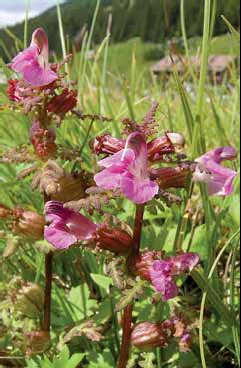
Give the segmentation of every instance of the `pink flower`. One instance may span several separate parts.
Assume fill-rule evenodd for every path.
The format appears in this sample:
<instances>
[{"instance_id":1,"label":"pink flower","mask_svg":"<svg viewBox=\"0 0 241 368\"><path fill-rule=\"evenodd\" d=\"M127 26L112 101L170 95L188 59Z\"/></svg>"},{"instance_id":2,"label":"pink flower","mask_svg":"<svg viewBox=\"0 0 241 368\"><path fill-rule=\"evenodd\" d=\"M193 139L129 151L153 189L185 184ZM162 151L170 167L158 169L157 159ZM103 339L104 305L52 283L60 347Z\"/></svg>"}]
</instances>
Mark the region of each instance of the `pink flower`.
<instances>
[{"instance_id":1,"label":"pink flower","mask_svg":"<svg viewBox=\"0 0 241 368\"><path fill-rule=\"evenodd\" d=\"M45 227L44 237L47 241L52 244L55 248L60 249L65 249L76 243L78 241L91 240L95 238L97 227L94 223L87 218L80 214L68 209L64 207L63 203L55 201L51 201L46 204L45 209L46 222L50 224Z\"/></svg>"},{"instance_id":2,"label":"pink flower","mask_svg":"<svg viewBox=\"0 0 241 368\"><path fill-rule=\"evenodd\" d=\"M226 196L231 195L233 191L233 184L234 180L237 175L237 172L231 169L221 166L222 161L227 160L234 160L237 156L237 151L232 147L221 147L213 150L205 154L197 159L198 164L193 178L195 182L202 182L206 183L208 187L208 191L209 195L214 196L212 195Z\"/></svg>"},{"instance_id":3,"label":"pink flower","mask_svg":"<svg viewBox=\"0 0 241 368\"><path fill-rule=\"evenodd\" d=\"M141 133L137 132L129 135L124 149L105 159L99 162L99 165L105 168L105 169L95 176L96 183L100 188L108 190L120 189L122 191L123 195L137 204L143 204L153 199L160 189L155 181L151 181L148 169L147 142Z\"/></svg>"},{"instance_id":4,"label":"pink flower","mask_svg":"<svg viewBox=\"0 0 241 368\"><path fill-rule=\"evenodd\" d=\"M22 73L24 80L34 87L42 87L46 86L58 79L58 77L56 73L50 69L49 62L48 63L49 56L48 39L45 32L42 28L38 28L32 35L32 41L30 47L26 49L15 57L11 65L12 70L18 73Z\"/></svg>"},{"instance_id":5,"label":"pink flower","mask_svg":"<svg viewBox=\"0 0 241 368\"><path fill-rule=\"evenodd\" d=\"M197 253L187 253L182 255L174 257L167 258L166 260L161 260L155 261L150 270L150 274L152 282L155 288L158 292L162 293L164 302L170 299L175 298L178 294L178 288L175 282L174 277L180 275L184 273L191 272L198 264L200 259Z\"/></svg>"}]
</instances>

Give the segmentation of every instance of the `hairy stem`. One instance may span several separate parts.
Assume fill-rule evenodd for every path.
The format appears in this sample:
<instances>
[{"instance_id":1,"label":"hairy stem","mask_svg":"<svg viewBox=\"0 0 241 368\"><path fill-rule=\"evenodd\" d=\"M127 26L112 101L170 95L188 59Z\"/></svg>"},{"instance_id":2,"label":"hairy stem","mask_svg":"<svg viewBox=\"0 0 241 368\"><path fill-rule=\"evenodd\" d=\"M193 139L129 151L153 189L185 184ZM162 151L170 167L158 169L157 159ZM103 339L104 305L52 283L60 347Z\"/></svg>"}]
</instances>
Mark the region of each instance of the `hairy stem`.
<instances>
[{"instance_id":1,"label":"hairy stem","mask_svg":"<svg viewBox=\"0 0 241 368\"><path fill-rule=\"evenodd\" d=\"M45 287L44 308L44 313L43 326L42 326L44 331L50 331L51 321L51 301L52 281L52 270L53 258L53 254L54 253L50 252L45 256Z\"/></svg>"},{"instance_id":2,"label":"hairy stem","mask_svg":"<svg viewBox=\"0 0 241 368\"><path fill-rule=\"evenodd\" d=\"M126 307L124 312L123 327L123 333L121 349L119 363L117 368L126 368L128 360L131 341L132 314L134 305L135 304L131 303ZM135 257L140 253L141 240L143 221L145 206L143 205L136 205L136 211L134 228L133 247L133 251L131 255L131 259ZM129 259L130 263L133 262Z\"/></svg>"}]
</instances>

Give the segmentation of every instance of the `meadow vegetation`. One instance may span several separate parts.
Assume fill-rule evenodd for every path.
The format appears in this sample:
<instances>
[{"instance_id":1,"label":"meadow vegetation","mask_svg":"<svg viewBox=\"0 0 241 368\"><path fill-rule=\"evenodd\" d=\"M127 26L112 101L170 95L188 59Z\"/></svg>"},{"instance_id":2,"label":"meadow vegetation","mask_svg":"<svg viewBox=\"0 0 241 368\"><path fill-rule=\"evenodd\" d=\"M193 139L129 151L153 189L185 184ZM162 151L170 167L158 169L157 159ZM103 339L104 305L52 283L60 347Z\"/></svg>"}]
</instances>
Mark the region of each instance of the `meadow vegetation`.
<instances>
[{"instance_id":1,"label":"meadow vegetation","mask_svg":"<svg viewBox=\"0 0 241 368\"><path fill-rule=\"evenodd\" d=\"M140 122L155 100L159 103L157 118L159 133L173 131L182 133L186 140L187 154L190 160L195 159L204 145L206 151L214 147L227 146L240 147L239 124L240 77L237 69L233 66L230 76L220 84L210 83L203 68L201 77L193 74L191 66L181 78L174 73L168 81L158 80L151 75L150 68L156 60L147 60L146 56L150 51L159 47L155 42L144 43L146 37L110 44L111 35L102 34L103 42L94 46L95 53L89 61L85 56L93 46L90 32L83 43L82 52L74 52L71 62L66 70L66 78L75 81L79 100L78 109L85 114L95 114L108 117L111 121L80 120L73 114L67 115L57 132L57 143L80 153L82 162L75 161L75 168L98 172L97 159L92 153L90 143L96 137L108 132L117 137L121 137L122 125L121 120L128 117ZM141 298L135 303L134 318L137 323L147 320L154 322L165 318L175 309L183 312L193 325L193 342L191 351L185 353L179 352L175 344L169 345L167 349L156 349L145 352L134 349L131 354L128 367L159 368L228 368L240 366L239 349L239 257L239 178L236 178L234 195L227 197L208 197L203 187L196 186L188 209L189 194L183 189L176 191L183 204L170 206L164 202L152 202L147 206L144 223L142 245L149 250L161 250L169 254L177 243L185 251L197 252L200 256L202 273L180 278L181 294L166 304L157 299L154 304L152 293L149 289L145 291L145 298ZM0 359L6 358L18 367L69 368L73 367L104 368L116 367L121 337L121 313L115 313L115 307L122 293L113 287L112 278L106 275L105 256L101 253L96 257L87 249L75 247L65 252L56 252L53 265L52 319L51 348L46 351L43 346L31 346L32 350L36 353L26 358L24 352L29 349L24 336L26 331L37 329L42 311L35 302L27 299L16 302L12 295L16 295L21 279L44 287L44 259L47 246L46 241L31 242L11 233L6 223L0 219ZM27 146L29 139L30 117L10 108L6 92L7 86L0 85L0 203L12 208L18 206L43 213L43 201L40 193L31 189L31 177L19 180L18 174L28 166L24 163L14 164L1 161L3 153L13 147ZM219 29L227 29L227 34L220 37L212 37L207 29L208 38L196 37L190 38L187 45L190 53L204 55L206 50L209 54L228 53L237 55L239 48L238 37L223 22ZM135 208L129 200L118 200L105 208L106 213L116 211L120 221L132 226ZM105 337L98 342L90 341L88 336L100 333ZM239 159L227 165L239 172ZM18 33L17 50L24 42L24 36ZM2 61L3 71L9 79L12 74ZM63 162L65 170L72 170L73 162ZM195 1L200 10L201 17L204 13L200 3ZM62 52L65 57L65 39L62 43ZM89 320L94 321L94 325L84 324ZM189 29L189 16L185 25ZM60 32L62 26L59 13ZM205 57L201 60L205 67ZM100 220L97 213L95 220Z\"/></svg>"}]
</instances>

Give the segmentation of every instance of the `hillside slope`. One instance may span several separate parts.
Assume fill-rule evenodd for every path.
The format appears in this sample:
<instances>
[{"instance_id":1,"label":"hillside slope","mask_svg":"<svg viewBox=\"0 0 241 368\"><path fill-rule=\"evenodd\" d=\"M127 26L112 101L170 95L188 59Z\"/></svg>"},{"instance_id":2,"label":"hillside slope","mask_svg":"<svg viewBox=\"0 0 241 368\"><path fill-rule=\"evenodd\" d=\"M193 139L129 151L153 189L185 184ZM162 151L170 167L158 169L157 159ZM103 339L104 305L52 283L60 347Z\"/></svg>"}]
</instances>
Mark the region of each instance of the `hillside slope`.
<instances>
[{"instance_id":1,"label":"hillside slope","mask_svg":"<svg viewBox=\"0 0 241 368\"><path fill-rule=\"evenodd\" d=\"M112 31L112 42L120 42L135 37L140 37L143 41L158 42L162 41L167 37L176 36L180 36L180 0L114 0L101 0L101 4L94 33L93 39L95 43L99 43L105 37L109 14L113 14ZM96 0L69 0L61 6L65 33L71 44L74 38L83 27L90 29L96 4ZM40 26L44 27L48 34L51 48L58 52L60 49L60 42L58 28L58 22L55 8L52 8L29 21L29 35L36 28ZM203 6L195 0L189 0L186 4L186 15L188 26L187 28L189 36L193 36L200 35L202 31ZM225 14L234 26L239 27L240 19L239 12L240 4L239 0L218 0L218 6L217 15ZM8 36L4 30L0 30L0 40L7 46L9 53L14 54L15 45L13 40ZM24 22L9 28L12 33L21 38L24 31ZM226 28L219 17L215 29L215 35L225 33ZM3 57L6 57L4 50L0 50Z\"/></svg>"}]
</instances>

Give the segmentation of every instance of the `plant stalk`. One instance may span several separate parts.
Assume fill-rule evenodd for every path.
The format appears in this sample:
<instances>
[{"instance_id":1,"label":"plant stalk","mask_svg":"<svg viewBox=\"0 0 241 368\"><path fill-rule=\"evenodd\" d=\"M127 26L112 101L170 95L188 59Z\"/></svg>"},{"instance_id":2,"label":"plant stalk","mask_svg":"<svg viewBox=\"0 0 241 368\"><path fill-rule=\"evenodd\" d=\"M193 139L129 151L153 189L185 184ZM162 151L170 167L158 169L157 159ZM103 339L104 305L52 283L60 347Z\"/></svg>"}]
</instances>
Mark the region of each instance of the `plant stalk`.
<instances>
[{"instance_id":1,"label":"plant stalk","mask_svg":"<svg viewBox=\"0 0 241 368\"><path fill-rule=\"evenodd\" d=\"M49 253L45 255L45 281L44 302L44 311L43 322L42 327L44 331L50 332L51 326L51 297L52 289L53 269L53 252L50 251ZM44 197L44 203L46 204L51 198L49 197L45 194Z\"/></svg>"},{"instance_id":2,"label":"plant stalk","mask_svg":"<svg viewBox=\"0 0 241 368\"><path fill-rule=\"evenodd\" d=\"M52 282L52 272L53 258L53 254L54 253L50 252L45 256L45 285L44 306L44 311L43 326L42 326L44 331L50 332L51 322L51 302Z\"/></svg>"},{"instance_id":3,"label":"plant stalk","mask_svg":"<svg viewBox=\"0 0 241 368\"><path fill-rule=\"evenodd\" d=\"M126 307L124 312L123 327L123 333L121 349L119 361L118 368L126 368L128 361L131 342L132 315L134 304L132 303ZM137 256L140 252L141 240L143 222L145 207L145 205L136 205L136 211L134 228L133 247L133 251L130 257L131 259ZM129 261L132 263L132 260Z\"/></svg>"}]
</instances>

